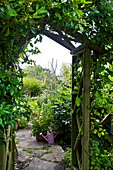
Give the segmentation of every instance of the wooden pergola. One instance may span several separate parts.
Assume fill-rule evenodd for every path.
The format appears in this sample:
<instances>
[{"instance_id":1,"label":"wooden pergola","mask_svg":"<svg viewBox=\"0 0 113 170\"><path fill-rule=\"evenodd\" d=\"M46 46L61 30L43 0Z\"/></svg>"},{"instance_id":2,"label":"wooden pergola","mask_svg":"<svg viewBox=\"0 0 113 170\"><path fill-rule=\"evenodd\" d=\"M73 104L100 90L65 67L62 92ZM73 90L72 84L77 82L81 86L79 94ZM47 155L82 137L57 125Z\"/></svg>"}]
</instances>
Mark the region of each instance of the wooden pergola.
<instances>
[{"instance_id":1,"label":"wooden pergola","mask_svg":"<svg viewBox=\"0 0 113 170\"><path fill-rule=\"evenodd\" d=\"M74 78L75 74L75 70L77 70L76 63L77 65L78 59L80 56L83 62L83 72L79 88L78 89L78 94L73 94L72 97L72 107L73 111L72 116L72 131L71 136L72 156L72 165L77 169L81 170L81 169L85 170L89 170L89 148L90 142L89 144L90 132L90 102L90 69L91 55L91 51L93 51L99 54L104 54L106 51L97 45L90 42L92 41L88 40L87 40L79 33L78 32L74 34L71 30L66 30L64 35L59 30L55 30L55 32L51 32L47 30L43 30L43 32L39 30L37 30L37 35L42 34L48 37L61 45L71 51L72 57L72 90L74 90L74 86L75 88L77 82L75 82ZM8 167L9 170L14 168L12 168L14 164L14 141L11 129L9 128L11 133L12 141L8 141L6 146L4 145L0 150L0 152L4 152L3 156L1 157L0 166L2 165L2 170L6 170L7 168L6 168L9 162L10 166ZM77 111L77 107L79 107L75 104L76 96L80 97L81 94L83 94L83 98L82 111L80 112ZM30 31L29 36L25 37L20 37L20 48L28 41L33 38L33 36ZM81 43L81 45L80 46L76 48L72 43L72 41L76 43ZM2 161L6 162L3 166ZM0 137L4 139L4 135ZM68 38L66 35L67 33L69 36Z\"/></svg>"},{"instance_id":2,"label":"wooden pergola","mask_svg":"<svg viewBox=\"0 0 113 170\"><path fill-rule=\"evenodd\" d=\"M74 38L69 39L63 35L63 37L61 34L59 35L52 33L48 31L45 31L44 34L45 35L61 45L71 51L72 57L72 91L74 91L74 87L75 87L77 83L74 79L75 75L75 69L77 72L77 68L78 58L80 57L83 63L83 71L78 90L78 94L72 94L72 128L71 137L72 157L72 164L75 169L82 170L89 170L90 163L89 159L90 135L90 71L91 55L91 51L95 52L98 54L104 54L106 51L97 45L90 42L90 40L85 40L80 33L74 34L76 35L70 34ZM78 107L75 103L76 97L80 97L81 93L83 96L83 102L81 105L82 108L81 111L78 111ZM71 39L82 44L80 46L76 48L71 42Z\"/></svg>"}]
</instances>

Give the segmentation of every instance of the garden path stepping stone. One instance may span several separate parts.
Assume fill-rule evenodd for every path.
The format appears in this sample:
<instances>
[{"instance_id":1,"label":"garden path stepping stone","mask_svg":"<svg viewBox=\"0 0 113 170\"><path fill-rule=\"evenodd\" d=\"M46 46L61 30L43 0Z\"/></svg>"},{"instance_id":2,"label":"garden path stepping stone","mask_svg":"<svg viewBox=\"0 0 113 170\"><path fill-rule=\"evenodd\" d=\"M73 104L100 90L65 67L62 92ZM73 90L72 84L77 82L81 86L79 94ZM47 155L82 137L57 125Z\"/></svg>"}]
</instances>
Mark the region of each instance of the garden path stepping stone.
<instances>
[{"instance_id":1,"label":"garden path stepping stone","mask_svg":"<svg viewBox=\"0 0 113 170\"><path fill-rule=\"evenodd\" d=\"M37 142L35 137L31 136L31 130L29 129L21 129L23 130L18 130L16 134L17 135L16 140L16 145L18 149L18 162L20 162L20 164L23 164L22 170L23 169L26 170L59 170L64 169L64 164L63 166L62 162L64 151L61 146L55 144L51 145L47 145L49 144L45 142ZM17 167L19 170L21 170L21 167L20 169Z\"/></svg>"}]
</instances>

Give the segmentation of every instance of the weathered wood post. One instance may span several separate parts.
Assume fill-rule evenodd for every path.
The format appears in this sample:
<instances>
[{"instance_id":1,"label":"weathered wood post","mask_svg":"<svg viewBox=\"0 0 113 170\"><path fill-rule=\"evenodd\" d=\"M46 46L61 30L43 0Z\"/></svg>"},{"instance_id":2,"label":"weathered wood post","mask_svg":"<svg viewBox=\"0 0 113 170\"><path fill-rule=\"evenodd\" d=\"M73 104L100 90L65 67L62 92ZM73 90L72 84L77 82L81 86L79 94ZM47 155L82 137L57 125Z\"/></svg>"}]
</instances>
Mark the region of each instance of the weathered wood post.
<instances>
[{"instance_id":1,"label":"weathered wood post","mask_svg":"<svg viewBox=\"0 0 113 170\"><path fill-rule=\"evenodd\" d=\"M4 133L0 135L0 143L1 141L0 148L0 170L6 170L6 155L5 152L6 154L5 149L5 143L3 144L1 143L5 142L5 134ZM2 128L1 128L2 130L4 129Z\"/></svg>"},{"instance_id":2,"label":"weathered wood post","mask_svg":"<svg viewBox=\"0 0 113 170\"><path fill-rule=\"evenodd\" d=\"M71 140L72 154L72 165L76 167L78 166L77 162L76 153L74 149L74 146L75 142L78 132L77 123L76 118L76 114L74 111L72 114L72 125ZM72 91L73 91L76 84L76 83L74 79L75 74L74 73L75 66L77 58L76 56L72 56ZM75 102L76 95L74 94L72 94L72 110L74 110Z\"/></svg>"},{"instance_id":3,"label":"weathered wood post","mask_svg":"<svg viewBox=\"0 0 113 170\"><path fill-rule=\"evenodd\" d=\"M90 110L90 63L91 53L89 49L90 48L86 48L84 52L84 67L83 84L83 129L82 146L82 166L83 170L89 170L89 139L90 131L89 133L90 125L90 114L89 116Z\"/></svg>"}]
</instances>

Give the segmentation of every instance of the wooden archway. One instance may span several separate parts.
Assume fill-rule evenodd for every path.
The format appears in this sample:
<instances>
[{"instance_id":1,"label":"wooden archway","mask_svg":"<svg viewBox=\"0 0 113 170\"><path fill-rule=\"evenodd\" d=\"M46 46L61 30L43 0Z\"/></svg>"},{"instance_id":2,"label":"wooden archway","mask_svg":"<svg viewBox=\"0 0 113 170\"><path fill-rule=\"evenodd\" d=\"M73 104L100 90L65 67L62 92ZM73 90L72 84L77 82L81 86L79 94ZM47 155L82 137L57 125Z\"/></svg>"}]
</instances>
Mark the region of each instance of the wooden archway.
<instances>
[{"instance_id":1,"label":"wooden archway","mask_svg":"<svg viewBox=\"0 0 113 170\"><path fill-rule=\"evenodd\" d=\"M43 34L45 35L61 45L71 51L72 57L72 62L73 70L72 74L73 80L72 84L72 89L73 91L75 84L76 86L76 82L74 82L74 69L76 69L73 65L77 62L77 58L79 55L83 56L84 60L84 67L83 86L81 81L80 91L78 94L82 91L81 88L83 87L83 111L82 113L83 119L81 123L80 120L78 113L77 114L76 109L75 100L76 96L73 95L72 98L73 111L72 116L72 165L80 169L82 166L84 170L89 170L89 155L88 157L89 149L89 111L90 95L90 91L89 87L90 83L90 50L94 50L98 53L102 53L106 52L102 48L97 46L96 44L92 44L89 39L86 41L80 33L77 33L73 34L70 30L66 30L65 33L69 34L71 36L68 38L64 35L61 34L60 31L56 30L57 34L44 29ZM10 159L13 160L14 154L12 155L11 152L14 153L14 146L11 151L10 153L9 151L7 155L7 147L3 146L0 151L4 151L3 157L2 158L9 161ZM20 48L18 52L19 53L21 52L21 48L26 42L30 40L33 36L30 31L30 33L25 37L20 37ZM71 42L71 41L78 42L82 44L80 47L76 48ZM3 170L6 169L6 162L3 166L1 162L1 164L3 168ZM8 143L8 147L10 146L11 149L12 144L9 140ZM37 30L37 35L43 33L39 30ZM11 168L13 165L13 161L11 161ZM79 134L83 131L83 135ZM85 43L87 45L82 45ZM12 136L12 141L14 140ZM9 134L9 135L13 136L11 135L13 134ZM0 137L3 138L3 137L4 136ZM80 138L77 137L81 136L80 137ZM82 145L82 150L81 148Z\"/></svg>"}]
</instances>

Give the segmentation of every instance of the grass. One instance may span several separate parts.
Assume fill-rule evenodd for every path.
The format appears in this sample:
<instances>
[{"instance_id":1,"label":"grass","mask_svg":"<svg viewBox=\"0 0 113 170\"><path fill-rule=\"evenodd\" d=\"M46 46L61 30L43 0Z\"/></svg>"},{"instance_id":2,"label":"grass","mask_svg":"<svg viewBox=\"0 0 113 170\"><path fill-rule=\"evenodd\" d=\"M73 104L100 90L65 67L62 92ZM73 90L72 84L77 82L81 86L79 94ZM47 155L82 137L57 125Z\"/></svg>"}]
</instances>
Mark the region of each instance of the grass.
<instances>
[{"instance_id":1,"label":"grass","mask_svg":"<svg viewBox=\"0 0 113 170\"><path fill-rule=\"evenodd\" d=\"M28 153L32 153L32 150L29 148L23 148L22 151L27 151Z\"/></svg>"},{"instance_id":2,"label":"grass","mask_svg":"<svg viewBox=\"0 0 113 170\"><path fill-rule=\"evenodd\" d=\"M47 150L47 151L41 154L41 156L45 155L46 154L52 153L52 150Z\"/></svg>"},{"instance_id":3,"label":"grass","mask_svg":"<svg viewBox=\"0 0 113 170\"><path fill-rule=\"evenodd\" d=\"M48 150L50 146L51 148L51 145L46 145L48 146L44 146L40 149L44 150Z\"/></svg>"},{"instance_id":4,"label":"grass","mask_svg":"<svg viewBox=\"0 0 113 170\"><path fill-rule=\"evenodd\" d=\"M14 142L17 144L20 142L18 141Z\"/></svg>"}]
</instances>

